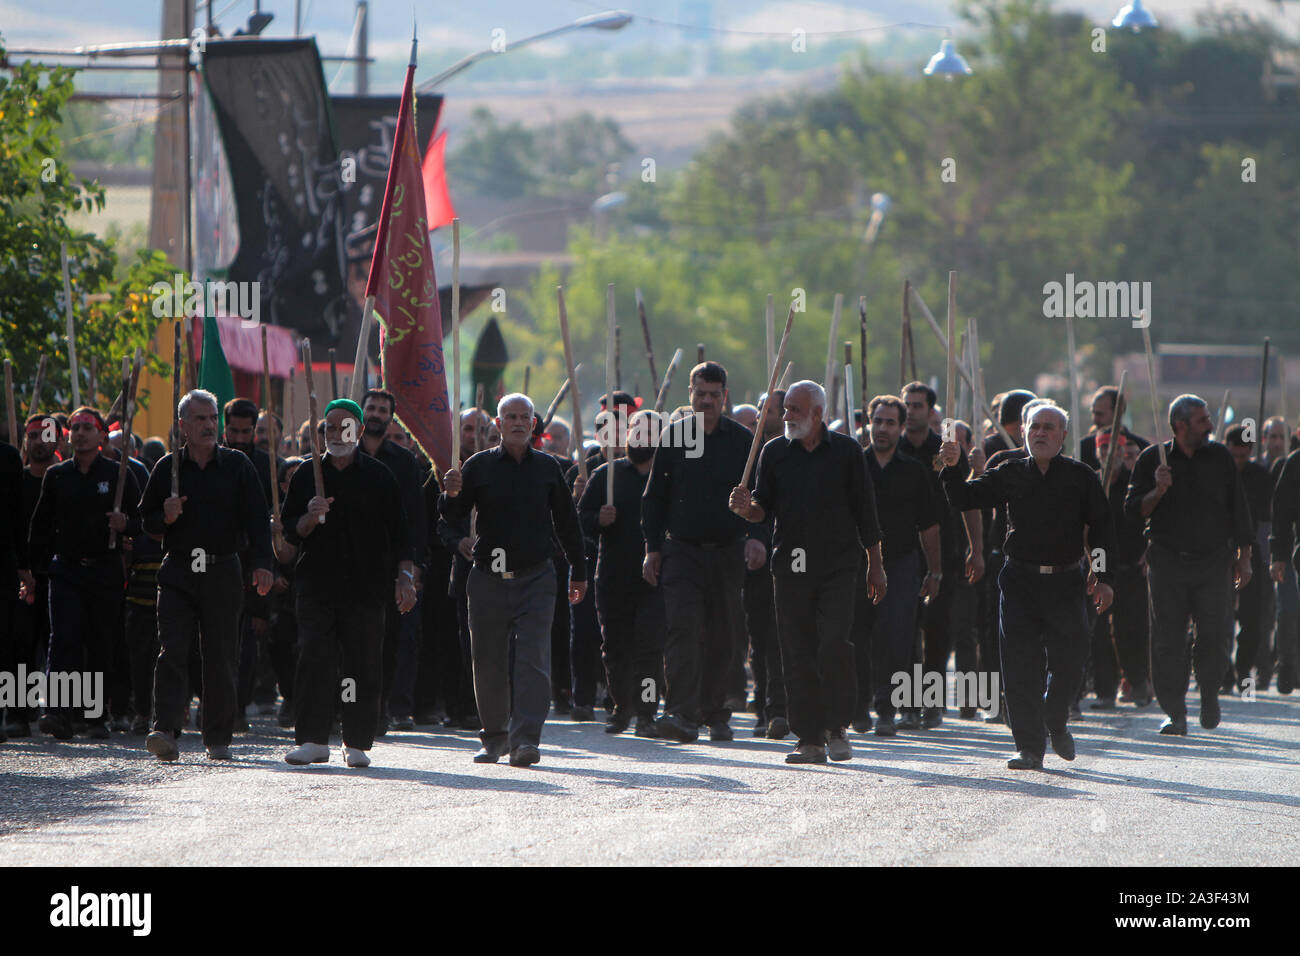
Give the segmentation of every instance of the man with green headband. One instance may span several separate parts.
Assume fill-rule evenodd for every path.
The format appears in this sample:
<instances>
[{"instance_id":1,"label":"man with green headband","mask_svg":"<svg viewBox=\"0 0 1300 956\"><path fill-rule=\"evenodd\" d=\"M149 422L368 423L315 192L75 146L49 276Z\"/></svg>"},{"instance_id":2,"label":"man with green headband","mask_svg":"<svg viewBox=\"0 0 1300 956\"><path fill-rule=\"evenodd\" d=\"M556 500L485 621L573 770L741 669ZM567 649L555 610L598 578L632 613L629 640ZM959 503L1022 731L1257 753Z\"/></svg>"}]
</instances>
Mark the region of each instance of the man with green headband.
<instances>
[{"instance_id":1,"label":"man with green headband","mask_svg":"<svg viewBox=\"0 0 1300 956\"><path fill-rule=\"evenodd\" d=\"M385 464L358 452L363 425L362 409L350 399L336 399L328 404L324 421L326 453L322 458L323 489L315 489L313 469L300 468L289 485L282 520L286 539L299 547L295 585L300 657L295 680L295 735L298 746L284 757L292 765L329 761L328 733L341 695L343 756L348 767L367 767L379 715L385 606L394 601L403 615L414 606L416 598L411 540L397 482Z\"/></svg>"}]
</instances>

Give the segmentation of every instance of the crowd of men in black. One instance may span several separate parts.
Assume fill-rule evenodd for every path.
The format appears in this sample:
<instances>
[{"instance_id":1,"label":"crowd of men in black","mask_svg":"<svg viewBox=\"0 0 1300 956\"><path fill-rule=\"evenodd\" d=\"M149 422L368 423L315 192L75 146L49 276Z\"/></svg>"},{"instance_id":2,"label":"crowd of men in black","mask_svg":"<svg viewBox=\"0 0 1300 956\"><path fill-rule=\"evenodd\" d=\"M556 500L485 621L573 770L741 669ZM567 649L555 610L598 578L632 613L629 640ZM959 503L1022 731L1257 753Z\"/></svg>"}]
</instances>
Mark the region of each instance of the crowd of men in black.
<instances>
[{"instance_id":1,"label":"crowd of men in black","mask_svg":"<svg viewBox=\"0 0 1300 956\"><path fill-rule=\"evenodd\" d=\"M1024 389L1000 394L979 434L959 420L944 441L934 390L919 381L874 399L856 423L828 422L825 390L806 380L774 394L764 416L754 405L730 406L725 368L707 361L690 371L690 404L640 430L653 413L623 391L598 423L613 437L571 451L567 423L555 418L546 431L527 396L505 395L494 418L470 408L460 420L462 460L440 476L393 415L394 397L381 389L329 403L317 435L282 436L280 419L242 398L223 406L201 389L185 395L178 410L181 451L136 439L121 470L122 438L94 408L29 416L20 449L0 443L0 668L107 674L107 710L9 708L2 734L107 740L115 733L143 736L149 753L169 762L192 719L210 759L228 759L251 714L272 714L296 735L288 763L327 762L331 735L341 736L345 763L365 767L376 736L432 725L480 731L479 763L536 764L549 714L590 722L603 706L606 732L680 742L733 740L732 715L752 709L754 737L796 738L788 763L851 759L850 732L884 737L941 727L947 703L896 702L898 675L954 669L1001 693L990 700L958 699L956 717L1009 723L1018 750L1009 767L1040 768L1048 744L1067 761L1076 754L1067 726L1091 689L1095 711L1160 704L1163 734L1186 734L1190 664L1194 662L1203 728L1220 723L1219 693L1295 687L1300 611L1294 529L1300 517L1300 458L1281 418L1264 423L1260 451L1236 425L1218 442L1204 401L1181 395L1168 408L1171 439L1158 447L1114 423L1118 390L1099 389L1079 461L1067 456L1068 414ZM744 481L754 429L763 439L757 466ZM284 505L278 522L270 513L272 480Z\"/></svg>"}]
</instances>

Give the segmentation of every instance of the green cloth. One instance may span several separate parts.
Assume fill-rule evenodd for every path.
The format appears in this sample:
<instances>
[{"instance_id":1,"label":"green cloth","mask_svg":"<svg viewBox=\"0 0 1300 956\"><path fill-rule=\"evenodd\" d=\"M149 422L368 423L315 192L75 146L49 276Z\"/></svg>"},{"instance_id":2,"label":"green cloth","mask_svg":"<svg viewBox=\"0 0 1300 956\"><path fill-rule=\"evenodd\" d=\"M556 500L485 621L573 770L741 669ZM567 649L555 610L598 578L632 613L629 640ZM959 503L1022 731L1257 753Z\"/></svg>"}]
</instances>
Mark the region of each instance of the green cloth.
<instances>
[{"instance_id":1,"label":"green cloth","mask_svg":"<svg viewBox=\"0 0 1300 956\"><path fill-rule=\"evenodd\" d=\"M218 399L219 434L224 434L224 405L236 396L232 373L222 347L218 330L218 320L210 316L203 319L203 342L198 379L199 387L213 393Z\"/></svg>"},{"instance_id":2,"label":"green cloth","mask_svg":"<svg viewBox=\"0 0 1300 956\"><path fill-rule=\"evenodd\" d=\"M328 415L334 408L341 408L348 412L356 417L358 421L364 421L361 407L355 401L345 398L338 398L333 400L326 406L325 415Z\"/></svg>"}]
</instances>

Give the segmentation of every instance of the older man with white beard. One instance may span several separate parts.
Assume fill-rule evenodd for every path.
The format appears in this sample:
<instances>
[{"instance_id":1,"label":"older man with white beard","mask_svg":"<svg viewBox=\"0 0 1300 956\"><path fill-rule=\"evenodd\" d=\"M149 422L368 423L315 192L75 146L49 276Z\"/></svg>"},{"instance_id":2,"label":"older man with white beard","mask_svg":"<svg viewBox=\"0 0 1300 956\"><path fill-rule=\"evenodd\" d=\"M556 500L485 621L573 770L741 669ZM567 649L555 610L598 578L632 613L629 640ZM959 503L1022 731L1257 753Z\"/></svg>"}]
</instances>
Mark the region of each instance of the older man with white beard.
<instances>
[{"instance_id":1,"label":"older man with white beard","mask_svg":"<svg viewBox=\"0 0 1300 956\"><path fill-rule=\"evenodd\" d=\"M367 767L379 717L385 606L393 601L402 615L413 609L416 601L410 532L398 483L386 466L358 450L364 420L360 406L348 399L336 399L327 406L325 420L326 454L322 457L323 495L315 492L313 469L299 468L289 486L282 517L286 540L300 548L294 575L300 658L294 684L296 748L285 755L286 762L297 765L329 761L328 739L338 697L341 692L343 757L348 767ZM340 651L344 670L339 673Z\"/></svg>"}]
</instances>

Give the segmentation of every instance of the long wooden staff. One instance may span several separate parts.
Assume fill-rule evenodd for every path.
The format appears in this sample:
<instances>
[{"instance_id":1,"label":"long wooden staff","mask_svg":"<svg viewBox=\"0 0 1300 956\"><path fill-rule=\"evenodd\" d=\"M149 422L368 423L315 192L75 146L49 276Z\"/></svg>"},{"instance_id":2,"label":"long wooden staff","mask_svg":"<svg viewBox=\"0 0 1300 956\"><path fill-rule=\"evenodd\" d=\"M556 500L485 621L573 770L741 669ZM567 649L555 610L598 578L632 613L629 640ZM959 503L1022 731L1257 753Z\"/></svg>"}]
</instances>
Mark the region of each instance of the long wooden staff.
<instances>
[{"instance_id":1,"label":"long wooden staff","mask_svg":"<svg viewBox=\"0 0 1300 956\"><path fill-rule=\"evenodd\" d=\"M278 525L280 517L279 489L277 461L277 448L271 442L268 452L268 464L270 483L272 517ZM263 386L267 403L268 433L272 424L270 406L270 382L267 337L267 325L261 325L262 364L263 368ZM281 532L273 533L273 550L278 553L282 548L283 540Z\"/></svg>"},{"instance_id":2,"label":"long wooden staff","mask_svg":"<svg viewBox=\"0 0 1300 956\"><path fill-rule=\"evenodd\" d=\"M1226 389L1223 398L1215 423L1215 431L1221 438L1226 430L1225 416L1230 402L1231 389Z\"/></svg>"},{"instance_id":3,"label":"long wooden staff","mask_svg":"<svg viewBox=\"0 0 1300 956\"><path fill-rule=\"evenodd\" d=\"M65 295L65 305L66 327L70 368L72 396L72 408L81 406L81 397L76 347L75 328L69 270L67 245L65 241L61 245L61 255L62 277Z\"/></svg>"},{"instance_id":4,"label":"long wooden staff","mask_svg":"<svg viewBox=\"0 0 1300 956\"><path fill-rule=\"evenodd\" d=\"M124 355L123 362L124 393L128 396L124 402L121 431L122 435L122 444L117 485L115 491L113 512L121 512L132 447L132 431L136 389L143 360L142 349L137 345L134 358L134 375L131 361ZM109 547L111 551L117 545L117 531L110 528Z\"/></svg>"},{"instance_id":5,"label":"long wooden staff","mask_svg":"<svg viewBox=\"0 0 1300 956\"><path fill-rule=\"evenodd\" d=\"M182 321L176 318L173 325L174 333L171 416L172 424L170 436L171 466L171 497L179 497L180 462L179 457L181 445L178 411L181 397L182 373Z\"/></svg>"},{"instance_id":6,"label":"long wooden staff","mask_svg":"<svg viewBox=\"0 0 1300 956\"><path fill-rule=\"evenodd\" d=\"M635 291L635 296L640 324L642 328L651 375L651 383L659 380L656 368L652 343L642 291L638 287Z\"/></svg>"},{"instance_id":7,"label":"long wooden staff","mask_svg":"<svg viewBox=\"0 0 1300 956\"><path fill-rule=\"evenodd\" d=\"M766 419L766 410L773 397L777 384L777 370L783 357L790 337L794 316L794 308L791 306L774 365L771 370L768 387L761 406L751 445L750 451L742 477L739 483L742 486L747 486L762 443L763 425Z\"/></svg>"},{"instance_id":8,"label":"long wooden staff","mask_svg":"<svg viewBox=\"0 0 1300 956\"><path fill-rule=\"evenodd\" d=\"M833 393L835 385L835 349L841 317L843 301L843 294L837 293L834 297L825 373L823 381L824 386ZM825 421L829 423L836 404L832 395L832 401L827 403L829 407L824 410Z\"/></svg>"},{"instance_id":9,"label":"long wooden staff","mask_svg":"<svg viewBox=\"0 0 1300 956\"><path fill-rule=\"evenodd\" d=\"M308 393L310 431L309 437L312 448L312 464L316 496L324 499L325 493L321 460L322 452L318 430L318 409L312 364L310 339L304 338L301 345L304 368L305 385ZM322 513L319 517L319 523L325 523L326 515Z\"/></svg>"},{"instance_id":10,"label":"long wooden staff","mask_svg":"<svg viewBox=\"0 0 1300 956\"><path fill-rule=\"evenodd\" d=\"M557 286L557 304L565 355L566 365L569 375L573 409L573 433L580 476L585 484L587 475L585 450L583 446L583 433L581 419L580 395L577 381L563 291L563 286Z\"/></svg>"},{"instance_id":11,"label":"long wooden staff","mask_svg":"<svg viewBox=\"0 0 1300 956\"><path fill-rule=\"evenodd\" d=\"M1148 324L1142 328L1150 392L1155 430L1153 434L1153 441L1157 444L1162 467L1167 464L1167 457L1163 442L1159 439L1160 431L1160 415L1156 387L1154 361Z\"/></svg>"},{"instance_id":12,"label":"long wooden staff","mask_svg":"<svg viewBox=\"0 0 1300 956\"><path fill-rule=\"evenodd\" d=\"M47 363L47 356L41 354L31 396L31 402L27 415L24 420L37 412L46 373Z\"/></svg>"},{"instance_id":13,"label":"long wooden staff","mask_svg":"<svg viewBox=\"0 0 1300 956\"><path fill-rule=\"evenodd\" d=\"M542 427L543 433L550 424L562 402L567 395L570 387L570 381L567 377L554 397L547 409L542 422ZM580 371L582 367L580 362L576 367L575 371Z\"/></svg>"},{"instance_id":14,"label":"long wooden staff","mask_svg":"<svg viewBox=\"0 0 1300 956\"><path fill-rule=\"evenodd\" d=\"M949 271L948 282L947 339L946 345L947 363L946 402L944 408L945 419L942 426L943 441L956 441L955 428L955 390L957 382L956 359L956 346L955 283L956 271Z\"/></svg>"},{"instance_id":15,"label":"long wooden staff","mask_svg":"<svg viewBox=\"0 0 1300 956\"><path fill-rule=\"evenodd\" d=\"M286 428L293 432L296 444L297 435L296 431L298 424L296 417L296 365L289 370L287 403L284 416Z\"/></svg>"},{"instance_id":16,"label":"long wooden staff","mask_svg":"<svg viewBox=\"0 0 1300 956\"><path fill-rule=\"evenodd\" d=\"M615 288L613 283L608 283L607 288L607 329L606 382L605 425L610 439L607 444L607 462L606 466L607 478L607 503L613 504L614 499L614 450L617 443L617 416L614 403L614 393L617 359L616 342Z\"/></svg>"},{"instance_id":17,"label":"long wooden staff","mask_svg":"<svg viewBox=\"0 0 1300 956\"><path fill-rule=\"evenodd\" d=\"M4 382L6 405L7 426L10 443L16 448L22 448L21 440L18 436L17 430L16 407L12 371L12 360L6 357L3 362L4 370Z\"/></svg>"},{"instance_id":18,"label":"long wooden staff","mask_svg":"<svg viewBox=\"0 0 1300 956\"><path fill-rule=\"evenodd\" d=\"M1076 352L1073 319L1067 315L1066 320L1067 348L1067 362L1066 366L1070 381L1071 405L1071 417L1077 424L1080 420L1079 389L1076 361ZM1080 428L1075 424L1072 445L1073 457L1077 459L1080 453Z\"/></svg>"},{"instance_id":19,"label":"long wooden staff","mask_svg":"<svg viewBox=\"0 0 1300 956\"><path fill-rule=\"evenodd\" d=\"M766 367L770 369L775 363L775 350L776 346L774 324L775 319L774 306L774 297L771 293L766 296L765 319L766 347Z\"/></svg>"},{"instance_id":20,"label":"long wooden staff","mask_svg":"<svg viewBox=\"0 0 1300 956\"><path fill-rule=\"evenodd\" d=\"M1255 451L1257 458L1264 446L1262 435L1263 424L1265 420L1266 394L1270 345L1270 338L1266 336L1264 342L1262 371L1261 376L1259 412L1256 429L1257 434Z\"/></svg>"},{"instance_id":21,"label":"long wooden staff","mask_svg":"<svg viewBox=\"0 0 1300 956\"><path fill-rule=\"evenodd\" d=\"M793 367L793 361L786 364L786 366L777 385L777 390L785 390L786 387L790 380Z\"/></svg>"},{"instance_id":22,"label":"long wooden staff","mask_svg":"<svg viewBox=\"0 0 1300 956\"><path fill-rule=\"evenodd\" d=\"M1103 467L1102 482L1103 491L1109 494L1109 482L1114 470L1118 449L1117 440L1121 427L1120 423L1124 409L1122 404L1127 370L1122 370L1114 405L1114 419L1110 430L1109 449L1108 457Z\"/></svg>"},{"instance_id":23,"label":"long wooden staff","mask_svg":"<svg viewBox=\"0 0 1300 956\"><path fill-rule=\"evenodd\" d=\"M845 433L851 437L854 435L855 419L855 400L853 383L852 343L847 340L844 344L844 360L845 364L844 379L844 400L845 422Z\"/></svg>"},{"instance_id":24,"label":"long wooden staff","mask_svg":"<svg viewBox=\"0 0 1300 956\"><path fill-rule=\"evenodd\" d=\"M654 411L662 413L668 393L674 374L679 365L683 355L682 349L677 348L666 371L654 405Z\"/></svg>"},{"instance_id":25,"label":"long wooden staff","mask_svg":"<svg viewBox=\"0 0 1300 956\"><path fill-rule=\"evenodd\" d=\"M336 348L328 348L328 354L330 370L331 392L331 400L340 396L336 352Z\"/></svg>"},{"instance_id":26,"label":"long wooden staff","mask_svg":"<svg viewBox=\"0 0 1300 956\"><path fill-rule=\"evenodd\" d=\"M903 386L908 382L907 373L907 351L909 342L910 318L910 296L911 288L910 279L904 279L904 286L900 332L900 352L899 385L900 393Z\"/></svg>"},{"instance_id":27,"label":"long wooden staff","mask_svg":"<svg viewBox=\"0 0 1300 956\"><path fill-rule=\"evenodd\" d=\"M866 309L866 296L861 296L859 302L860 328L860 369L861 407L865 416L866 409L869 403L868 378L868 335Z\"/></svg>"},{"instance_id":28,"label":"long wooden staff","mask_svg":"<svg viewBox=\"0 0 1300 956\"><path fill-rule=\"evenodd\" d=\"M184 323L186 352L186 367L188 378L188 390L193 390L199 387L198 372L196 361L196 347L193 329L193 322L187 318Z\"/></svg>"},{"instance_id":29,"label":"long wooden staff","mask_svg":"<svg viewBox=\"0 0 1300 956\"><path fill-rule=\"evenodd\" d=\"M452 315L451 320L452 342L452 443L451 468L460 469L461 433L460 428L461 408L460 385L460 221L457 217L452 223L453 254L452 259Z\"/></svg>"}]
</instances>

